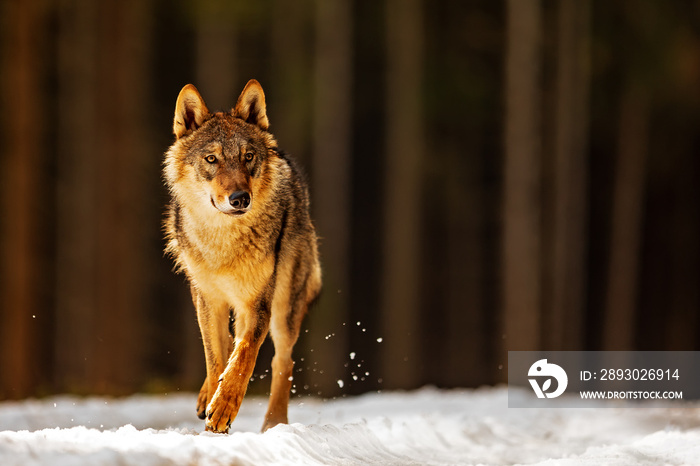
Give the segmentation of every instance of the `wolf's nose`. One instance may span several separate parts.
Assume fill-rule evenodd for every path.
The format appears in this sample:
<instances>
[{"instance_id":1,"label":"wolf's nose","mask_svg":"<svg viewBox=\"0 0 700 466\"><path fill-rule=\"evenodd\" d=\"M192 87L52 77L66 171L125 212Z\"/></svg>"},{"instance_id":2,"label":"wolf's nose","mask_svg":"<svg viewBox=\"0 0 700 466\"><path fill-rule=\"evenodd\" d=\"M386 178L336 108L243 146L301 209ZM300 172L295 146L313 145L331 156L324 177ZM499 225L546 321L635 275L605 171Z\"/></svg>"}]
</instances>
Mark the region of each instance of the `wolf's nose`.
<instances>
[{"instance_id":1,"label":"wolf's nose","mask_svg":"<svg viewBox=\"0 0 700 466\"><path fill-rule=\"evenodd\" d=\"M229 198L230 205L235 209L240 209L240 210L249 208L250 202L250 196L248 192L244 191L237 191L230 195Z\"/></svg>"}]
</instances>

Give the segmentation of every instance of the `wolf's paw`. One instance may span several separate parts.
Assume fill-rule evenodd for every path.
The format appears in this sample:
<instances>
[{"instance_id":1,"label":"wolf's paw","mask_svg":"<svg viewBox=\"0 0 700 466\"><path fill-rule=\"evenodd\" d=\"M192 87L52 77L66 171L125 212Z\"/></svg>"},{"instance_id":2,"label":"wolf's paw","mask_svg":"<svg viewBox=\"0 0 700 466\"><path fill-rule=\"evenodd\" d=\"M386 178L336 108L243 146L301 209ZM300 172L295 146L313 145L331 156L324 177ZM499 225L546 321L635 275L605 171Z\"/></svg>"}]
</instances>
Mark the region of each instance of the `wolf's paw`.
<instances>
[{"instance_id":1,"label":"wolf's paw","mask_svg":"<svg viewBox=\"0 0 700 466\"><path fill-rule=\"evenodd\" d=\"M206 385L207 385L205 380L205 384L200 391L197 401L196 409L197 411L197 416L201 419L205 419L206 417L207 402L208 394Z\"/></svg>"},{"instance_id":2,"label":"wolf's paw","mask_svg":"<svg viewBox=\"0 0 700 466\"><path fill-rule=\"evenodd\" d=\"M235 417L240 406L240 401L235 399L230 399L221 395L218 389L206 411L206 430L217 433L228 433L230 424Z\"/></svg>"}]
</instances>

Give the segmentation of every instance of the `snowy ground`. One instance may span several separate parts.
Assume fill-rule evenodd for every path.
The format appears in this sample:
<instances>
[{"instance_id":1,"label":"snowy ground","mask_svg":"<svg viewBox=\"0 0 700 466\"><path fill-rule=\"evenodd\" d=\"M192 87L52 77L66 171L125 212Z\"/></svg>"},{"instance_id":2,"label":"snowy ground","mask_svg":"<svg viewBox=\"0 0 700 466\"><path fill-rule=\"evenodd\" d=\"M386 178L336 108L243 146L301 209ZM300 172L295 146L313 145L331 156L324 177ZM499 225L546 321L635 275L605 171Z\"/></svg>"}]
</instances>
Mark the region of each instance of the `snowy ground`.
<instances>
[{"instance_id":1,"label":"snowy ground","mask_svg":"<svg viewBox=\"0 0 700 466\"><path fill-rule=\"evenodd\" d=\"M487 388L476 390L443 391L427 388L415 392L373 394L330 401L297 398L290 406L291 425L277 427L264 434L258 433L267 400L247 397L229 436L202 433L203 423L194 416L195 395L137 396L124 399L57 397L44 400L0 403L0 465L149 465L379 464L388 465L439 464L638 465L662 465L700 464L700 403L672 408L507 409L507 389Z\"/></svg>"}]
</instances>

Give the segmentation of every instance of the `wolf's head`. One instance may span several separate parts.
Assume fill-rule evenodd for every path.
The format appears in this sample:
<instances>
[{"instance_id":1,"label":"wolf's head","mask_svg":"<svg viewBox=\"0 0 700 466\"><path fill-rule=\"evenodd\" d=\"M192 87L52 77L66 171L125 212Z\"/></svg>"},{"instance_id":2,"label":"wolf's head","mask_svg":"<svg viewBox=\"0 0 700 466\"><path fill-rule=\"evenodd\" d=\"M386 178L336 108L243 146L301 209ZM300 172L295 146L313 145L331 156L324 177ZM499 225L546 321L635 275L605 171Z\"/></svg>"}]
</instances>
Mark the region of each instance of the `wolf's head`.
<instances>
[{"instance_id":1,"label":"wolf's head","mask_svg":"<svg viewBox=\"0 0 700 466\"><path fill-rule=\"evenodd\" d=\"M269 159L277 155L276 140L267 130L269 125L266 113L265 97L261 85L255 80L250 80L242 92L234 108L229 112L210 113L202 97L192 84L185 85L178 96L174 117L173 130L177 140L168 153L165 172L168 183L175 193L185 197L190 201L209 204L222 213L234 216L240 216L250 211L256 202L256 194L266 186L267 171L270 165Z\"/></svg>"}]
</instances>

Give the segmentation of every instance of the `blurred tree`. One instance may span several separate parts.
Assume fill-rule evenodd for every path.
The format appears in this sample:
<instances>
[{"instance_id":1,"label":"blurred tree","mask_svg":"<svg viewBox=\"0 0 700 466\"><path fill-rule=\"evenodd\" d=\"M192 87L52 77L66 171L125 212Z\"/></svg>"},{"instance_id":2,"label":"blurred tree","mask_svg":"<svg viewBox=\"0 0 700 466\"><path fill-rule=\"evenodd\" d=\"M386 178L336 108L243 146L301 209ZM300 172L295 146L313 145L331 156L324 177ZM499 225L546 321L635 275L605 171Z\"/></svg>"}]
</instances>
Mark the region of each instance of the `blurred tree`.
<instances>
[{"instance_id":1,"label":"blurred tree","mask_svg":"<svg viewBox=\"0 0 700 466\"><path fill-rule=\"evenodd\" d=\"M100 185L97 174L100 157L96 156L98 144L96 129L98 123L96 103L97 70L94 65L100 53L96 39L98 7L97 3L82 4L73 0L59 0L57 51L58 111L64 116L56 121L59 126L57 136L57 210L56 309L55 348L56 386L63 390L89 391L94 383L91 366L95 337L97 298L94 291L95 259L99 253L99 245L94 230L95 221L99 213L102 199L97 195L85 195L99 191Z\"/></svg>"},{"instance_id":2,"label":"blurred tree","mask_svg":"<svg viewBox=\"0 0 700 466\"><path fill-rule=\"evenodd\" d=\"M386 137L384 145L386 165L385 186L383 237L384 263L382 280L381 329L384 340L381 371L386 388L413 387L421 383L420 295L421 285L421 231L422 213L432 199L425 193L421 174L425 145L423 129L425 124L422 94L424 57L424 44L423 5L421 0L387 0L385 13L387 58L386 93Z\"/></svg>"},{"instance_id":3,"label":"blurred tree","mask_svg":"<svg viewBox=\"0 0 700 466\"><path fill-rule=\"evenodd\" d=\"M343 327L350 319L347 299L351 294L348 270L350 240L351 184L352 167L351 163L352 73L352 2L348 0L316 0L316 44L314 73L312 166L314 175L311 188L313 195L313 217L316 223L324 274L324 290L310 320L311 335L310 348L315 351L314 359L321 371L306 374L311 385L327 396L340 390L337 381L343 379L346 372L342 364L348 353L348 336Z\"/></svg>"},{"instance_id":4,"label":"blurred tree","mask_svg":"<svg viewBox=\"0 0 700 466\"><path fill-rule=\"evenodd\" d=\"M540 347L541 340L540 327L542 322L541 231L541 186L542 144L540 135L541 127L541 91L540 87L541 65L541 6L539 0L509 0L507 4L506 33L507 39L505 81L505 147L503 225L503 357L505 361L508 350L534 350Z\"/></svg>"},{"instance_id":5,"label":"blurred tree","mask_svg":"<svg viewBox=\"0 0 700 466\"><path fill-rule=\"evenodd\" d=\"M425 13L436 22L427 31L441 31L425 35L431 50L426 50L426 74L430 79L425 98L431 111L429 151L426 156L424 173L430 175L431 185L427 188L432 202L424 211L426 219L421 233L429 247L423 252L424 268L432 273L423 275L422 283L431 290L423 299L423 345L433 350L424 357L424 378L446 387L479 385L485 376L492 379L499 370L495 354L501 350L501 340L492 338L499 321L497 313L486 310L493 309L500 296L498 256L501 250L497 233L501 222L500 178L502 170L502 108L492 100L501 96L504 64L502 59L504 2L448 2L443 2L442 9L431 6ZM442 363L435 364L437 351Z\"/></svg>"},{"instance_id":6,"label":"blurred tree","mask_svg":"<svg viewBox=\"0 0 700 466\"><path fill-rule=\"evenodd\" d=\"M617 151L614 168L610 233L610 254L607 276L603 346L605 350L631 350L635 347L636 329L634 324L637 320L639 305L639 272L642 265L642 248L648 161L651 129L649 123L652 113L651 92L662 72L661 59L663 52L658 46L663 21L658 21L660 5L627 1L619 3L613 11L621 17L626 34L622 35L619 45L624 65L618 76Z\"/></svg>"},{"instance_id":7,"label":"blurred tree","mask_svg":"<svg viewBox=\"0 0 700 466\"><path fill-rule=\"evenodd\" d=\"M42 158L43 146L46 130L45 112L37 110L44 108L45 88L42 79L44 68L47 9L47 2L30 2L18 0L3 2L0 6L2 29L0 63L1 76L0 89L3 97L2 128L2 151L0 183L2 198L0 206L2 250L1 274L3 303L0 313L0 397L20 398L34 393L38 385L47 383L45 372L50 366L42 363L48 350L42 329L48 330L52 318L45 310L50 278L46 272L47 265L42 256L45 250L41 233L46 226L52 199Z\"/></svg>"},{"instance_id":8,"label":"blurred tree","mask_svg":"<svg viewBox=\"0 0 700 466\"><path fill-rule=\"evenodd\" d=\"M151 262L144 253L151 230L158 227L156 222L146 221L149 204L143 177L157 175L157 159L151 156L153 149L147 142L147 101L150 1L104 1L92 8L83 8L79 2L66 1L61 4L59 56L59 108L61 131L59 135L58 248L57 330L55 345L58 371L56 384L60 389L106 393L129 393L143 385L146 374L142 370L148 347L143 344Z\"/></svg>"},{"instance_id":9,"label":"blurred tree","mask_svg":"<svg viewBox=\"0 0 700 466\"><path fill-rule=\"evenodd\" d=\"M605 328L603 344L606 350L630 351L634 349L636 316L638 305L638 276L642 236L644 190L648 140L649 104L646 93L635 86L623 89L620 99L618 151L611 217L612 221L610 266L609 264Z\"/></svg>"},{"instance_id":10,"label":"blurred tree","mask_svg":"<svg viewBox=\"0 0 700 466\"><path fill-rule=\"evenodd\" d=\"M582 348L584 333L587 289L586 285L588 153L588 119L589 79L590 5L587 0L562 0L558 5L556 58L557 62L554 119L552 123L554 144L553 176L554 180L552 215L552 242L548 257L551 257L550 274L546 277L551 293L549 297L548 321L543 341L544 347L553 350L573 350Z\"/></svg>"}]
</instances>

